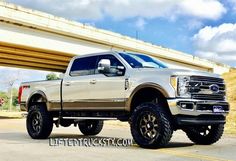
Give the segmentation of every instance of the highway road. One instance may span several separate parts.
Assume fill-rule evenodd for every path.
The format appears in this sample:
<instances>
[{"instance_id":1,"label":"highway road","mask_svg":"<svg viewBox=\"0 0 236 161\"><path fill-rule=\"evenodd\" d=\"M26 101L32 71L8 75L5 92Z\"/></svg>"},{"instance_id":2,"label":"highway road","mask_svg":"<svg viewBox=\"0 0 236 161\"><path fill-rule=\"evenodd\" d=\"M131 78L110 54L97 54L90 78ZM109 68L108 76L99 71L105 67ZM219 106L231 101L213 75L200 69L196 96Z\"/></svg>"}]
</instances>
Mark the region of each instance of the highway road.
<instances>
[{"instance_id":1,"label":"highway road","mask_svg":"<svg viewBox=\"0 0 236 161\"><path fill-rule=\"evenodd\" d=\"M134 144L130 146L104 146L106 147L92 146L89 147L85 146L50 146L49 139L43 140L32 140L27 134L25 126L25 119L0 119L0 161L28 161L37 160L44 161L48 160L53 161L79 161L77 160L84 161L106 161L110 160L115 161L158 161L156 160L165 161L178 161L182 160L193 161L197 160L216 161L236 160L236 137L232 136L224 135L220 141L213 145L208 146L196 145L190 142L183 132L179 131L175 132L170 144L164 148L152 150L148 149L143 149ZM103 130L96 138L116 138L131 139L130 130L128 124L112 121L106 122ZM71 139L89 138L82 135L77 127L71 126L67 128L62 127L58 128L54 127L53 132L50 137L52 139L58 138Z\"/></svg>"}]
</instances>

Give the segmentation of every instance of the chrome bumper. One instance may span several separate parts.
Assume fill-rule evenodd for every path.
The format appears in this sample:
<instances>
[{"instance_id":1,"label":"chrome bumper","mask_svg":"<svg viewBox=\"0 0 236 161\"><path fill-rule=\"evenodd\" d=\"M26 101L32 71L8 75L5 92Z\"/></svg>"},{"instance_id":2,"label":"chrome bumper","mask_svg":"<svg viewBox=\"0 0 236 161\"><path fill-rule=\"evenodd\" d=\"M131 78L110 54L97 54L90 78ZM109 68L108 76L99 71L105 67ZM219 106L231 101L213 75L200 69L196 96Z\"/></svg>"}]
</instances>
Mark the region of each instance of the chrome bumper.
<instances>
[{"instance_id":1,"label":"chrome bumper","mask_svg":"<svg viewBox=\"0 0 236 161\"><path fill-rule=\"evenodd\" d=\"M27 111L26 107L26 103L24 102L23 101L20 105L20 110L23 111Z\"/></svg>"},{"instance_id":2,"label":"chrome bumper","mask_svg":"<svg viewBox=\"0 0 236 161\"><path fill-rule=\"evenodd\" d=\"M172 115L187 115L191 116L208 115L222 115L226 116L228 114L229 110L229 105L228 103L224 101L206 100L187 99L179 99L175 98L177 99L168 99L167 101L169 106L170 112L171 110ZM192 105L192 108L191 109L181 108L182 104L188 104L190 108ZM213 108L217 107L215 106L222 107L221 111L213 111Z\"/></svg>"}]
</instances>

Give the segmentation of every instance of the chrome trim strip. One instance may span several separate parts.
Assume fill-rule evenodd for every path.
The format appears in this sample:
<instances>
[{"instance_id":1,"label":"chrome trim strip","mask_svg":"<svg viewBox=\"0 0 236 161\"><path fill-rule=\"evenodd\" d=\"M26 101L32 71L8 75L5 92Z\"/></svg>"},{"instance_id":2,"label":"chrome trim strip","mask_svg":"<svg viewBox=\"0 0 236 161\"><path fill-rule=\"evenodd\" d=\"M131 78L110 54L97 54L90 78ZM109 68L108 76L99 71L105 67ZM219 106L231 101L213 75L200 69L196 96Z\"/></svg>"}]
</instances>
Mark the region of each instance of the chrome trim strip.
<instances>
[{"instance_id":1,"label":"chrome trim strip","mask_svg":"<svg viewBox=\"0 0 236 161\"><path fill-rule=\"evenodd\" d=\"M128 100L124 98L116 98L114 99L80 99L66 100L66 103L73 103L77 102L80 103L78 102L83 103L89 103L87 102L91 103L104 102L104 103L119 102L125 102Z\"/></svg>"},{"instance_id":2,"label":"chrome trim strip","mask_svg":"<svg viewBox=\"0 0 236 161\"><path fill-rule=\"evenodd\" d=\"M95 109L102 110L107 110L111 109L116 110L124 109L127 99L123 98L119 98L117 99L80 99L64 101L62 102L63 104L63 110L91 110ZM60 101L56 100L52 100L48 102L48 104L50 111L60 110Z\"/></svg>"}]
</instances>

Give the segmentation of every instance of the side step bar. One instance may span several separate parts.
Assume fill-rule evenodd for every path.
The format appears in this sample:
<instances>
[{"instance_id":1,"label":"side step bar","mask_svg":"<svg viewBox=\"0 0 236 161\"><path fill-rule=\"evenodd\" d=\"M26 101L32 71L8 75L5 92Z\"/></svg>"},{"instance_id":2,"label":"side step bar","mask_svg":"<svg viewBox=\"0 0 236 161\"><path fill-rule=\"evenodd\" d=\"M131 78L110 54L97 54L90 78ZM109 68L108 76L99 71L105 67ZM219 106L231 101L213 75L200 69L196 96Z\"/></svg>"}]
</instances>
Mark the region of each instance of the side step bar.
<instances>
[{"instance_id":1,"label":"side step bar","mask_svg":"<svg viewBox=\"0 0 236 161\"><path fill-rule=\"evenodd\" d=\"M81 120L117 120L117 118L105 117L62 117L62 119L66 119Z\"/></svg>"}]
</instances>

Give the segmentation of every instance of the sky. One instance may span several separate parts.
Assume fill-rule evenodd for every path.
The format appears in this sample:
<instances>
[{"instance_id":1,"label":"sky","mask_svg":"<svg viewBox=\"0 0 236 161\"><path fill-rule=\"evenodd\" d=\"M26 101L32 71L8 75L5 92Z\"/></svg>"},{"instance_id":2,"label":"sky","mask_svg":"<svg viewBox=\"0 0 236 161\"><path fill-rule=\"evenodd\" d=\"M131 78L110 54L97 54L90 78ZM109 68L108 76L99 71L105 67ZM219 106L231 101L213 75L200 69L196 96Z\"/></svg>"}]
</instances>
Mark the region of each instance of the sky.
<instances>
[{"instance_id":1,"label":"sky","mask_svg":"<svg viewBox=\"0 0 236 161\"><path fill-rule=\"evenodd\" d=\"M72 20L91 25L98 28L112 31L161 46L177 50L213 61L224 63L236 67L236 0L62 0L5 0L8 2L17 4L29 8L45 12ZM10 68L0 68L0 73L7 73L10 75L16 71L18 72L23 81L30 80L44 79L47 73L39 71L30 72L29 70L22 70Z\"/></svg>"}]
</instances>

